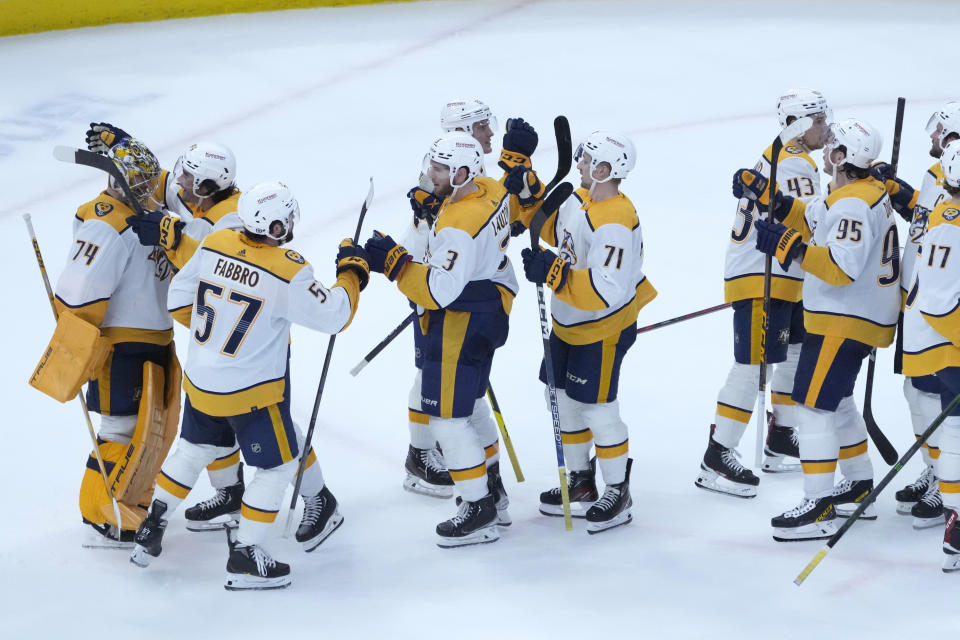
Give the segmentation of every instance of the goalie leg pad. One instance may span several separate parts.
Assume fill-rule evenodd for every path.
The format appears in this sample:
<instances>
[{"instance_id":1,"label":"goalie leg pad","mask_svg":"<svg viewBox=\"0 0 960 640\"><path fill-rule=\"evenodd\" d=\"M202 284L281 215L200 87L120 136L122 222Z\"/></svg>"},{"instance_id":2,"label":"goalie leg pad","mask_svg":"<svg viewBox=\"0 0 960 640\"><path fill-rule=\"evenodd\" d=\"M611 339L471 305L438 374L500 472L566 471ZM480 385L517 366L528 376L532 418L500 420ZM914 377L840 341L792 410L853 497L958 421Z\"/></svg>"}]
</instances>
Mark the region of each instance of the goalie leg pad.
<instances>
[{"instance_id":1,"label":"goalie leg pad","mask_svg":"<svg viewBox=\"0 0 960 640\"><path fill-rule=\"evenodd\" d=\"M79 393L81 386L94 376L110 355L110 341L100 336L99 328L70 312L64 312L59 315L55 331L29 381L30 385L60 402L65 402L75 397Z\"/></svg>"}]
</instances>

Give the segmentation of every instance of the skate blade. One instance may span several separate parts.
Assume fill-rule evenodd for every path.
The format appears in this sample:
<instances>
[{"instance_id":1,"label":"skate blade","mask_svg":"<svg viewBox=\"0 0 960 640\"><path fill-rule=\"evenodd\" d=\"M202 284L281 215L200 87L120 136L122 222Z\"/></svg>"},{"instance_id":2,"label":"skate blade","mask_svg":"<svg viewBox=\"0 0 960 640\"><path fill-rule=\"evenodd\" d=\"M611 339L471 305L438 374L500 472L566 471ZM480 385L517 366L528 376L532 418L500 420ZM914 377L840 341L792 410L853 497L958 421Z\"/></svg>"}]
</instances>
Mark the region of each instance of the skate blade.
<instances>
[{"instance_id":1,"label":"skate blade","mask_svg":"<svg viewBox=\"0 0 960 640\"><path fill-rule=\"evenodd\" d=\"M912 522L912 528L916 530L921 530L944 525L946 521L946 517L943 515L931 518L923 518L913 517Z\"/></svg>"},{"instance_id":2,"label":"skate blade","mask_svg":"<svg viewBox=\"0 0 960 640\"><path fill-rule=\"evenodd\" d=\"M630 512L622 512L612 519L606 522L589 522L587 525L587 533L592 535L632 522L632 516Z\"/></svg>"},{"instance_id":3,"label":"skate blade","mask_svg":"<svg viewBox=\"0 0 960 640\"><path fill-rule=\"evenodd\" d=\"M271 578L265 578L256 576L241 574L228 574L224 588L229 591L266 590L273 590L287 588L292 582L290 575Z\"/></svg>"},{"instance_id":4,"label":"skate blade","mask_svg":"<svg viewBox=\"0 0 960 640\"><path fill-rule=\"evenodd\" d=\"M206 521L199 520L195 521L187 520L186 529L192 532L212 532L210 531L222 532L226 524L233 523L238 526L240 513L237 512L228 516L219 516L213 519Z\"/></svg>"},{"instance_id":5,"label":"skate blade","mask_svg":"<svg viewBox=\"0 0 960 640\"><path fill-rule=\"evenodd\" d=\"M145 548L139 545L134 545L129 558L130 563L138 567L143 568L147 568L154 558L155 557L146 552Z\"/></svg>"},{"instance_id":6,"label":"skate blade","mask_svg":"<svg viewBox=\"0 0 960 640\"><path fill-rule=\"evenodd\" d=\"M436 543L438 547L445 549L491 543L499 540L499 533L496 526L492 525L478 530L468 535L460 537L445 537L439 536Z\"/></svg>"},{"instance_id":7,"label":"skate blade","mask_svg":"<svg viewBox=\"0 0 960 640\"><path fill-rule=\"evenodd\" d=\"M838 517L843 518L849 518L858 507L857 503L849 503L834 506ZM871 503L857 519L871 521L877 519L877 513L875 503Z\"/></svg>"},{"instance_id":8,"label":"skate blade","mask_svg":"<svg viewBox=\"0 0 960 640\"><path fill-rule=\"evenodd\" d=\"M815 523L801 527L791 528L774 528L773 539L779 542L794 542L812 540L829 539L836 533L837 527L835 520L831 520L820 523Z\"/></svg>"},{"instance_id":9,"label":"skate blade","mask_svg":"<svg viewBox=\"0 0 960 640\"><path fill-rule=\"evenodd\" d=\"M586 512L594 503L592 502L570 502L571 516L574 518L586 518ZM552 517L564 517L562 505L548 505L541 503L539 509L541 514Z\"/></svg>"},{"instance_id":10,"label":"skate blade","mask_svg":"<svg viewBox=\"0 0 960 640\"><path fill-rule=\"evenodd\" d=\"M960 555L947 553L941 570L945 573L950 573L960 571Z\"/></svg>"},{"instance_id":11,"label":"skate blade","mask_svg":"<svg viewBox=\"0 0 960 640\"><path fill-rule=\"evenodd\" d=\"M129 551L133 549L135 544L133 541L120 541L103 536L91 530L81 542L82 548L87 549L112 550L122 550Z\"/></svg>"},{"instance_id":12,"label":"skate blade","mask_svg":"<svg viewBox=\"0 0 960 640\"><path fill-rule=\"evenodd\" d=\"M403 488L409 492L441 499L450 499L453 495L453 486L435 485L428 483L417 477L408 474L403 483Z\"/></svg>"},{"instance_id":13,"label":"skate blade","mask_svg":"<svg viewBox=\"0 0 960 640\"><path fill-rule=\"evenodd\" d=\"M709 491L740 498L754 498L757 494L757 487L750 485L744 485L727 481L721 482L722 478L715 474L713 478L706 474L702 474L695 480L695 486Z\"/></svg>"},{"instance_id":14,"label":"skate blade","mask_svg":"<svg viewBox=\"0 0 960 640\"><path fill-rule=\"evenodd\" d=\"M305 552L309 553L313 551L335 531L342 525L344 519L338 509L330 518L325 526L317 535L310 539L301 542L302 547Z\"/></svg>"},{"instance_id":15,"label":"skate blade","mask_svg":"<svg viewBox=\"0 0 960 640\"><path fill-rule=\"evenodd\" d=\"M791 473L800 472L802 468L799 463L789 463L783 462L786 456L772 455L766 452L761 469L765 473Z\"/></svg>"},{"instance_id":16,"label":"skate blade","mask_svg":"<svg viewBox=\"0 0 960 640\"><path fill-rule=\"evenodd\" d=\"M896 510L897 514L909 516L912 515L912 508L918 502L904 502L898 501Z\"/></svg>"}]
</instances>

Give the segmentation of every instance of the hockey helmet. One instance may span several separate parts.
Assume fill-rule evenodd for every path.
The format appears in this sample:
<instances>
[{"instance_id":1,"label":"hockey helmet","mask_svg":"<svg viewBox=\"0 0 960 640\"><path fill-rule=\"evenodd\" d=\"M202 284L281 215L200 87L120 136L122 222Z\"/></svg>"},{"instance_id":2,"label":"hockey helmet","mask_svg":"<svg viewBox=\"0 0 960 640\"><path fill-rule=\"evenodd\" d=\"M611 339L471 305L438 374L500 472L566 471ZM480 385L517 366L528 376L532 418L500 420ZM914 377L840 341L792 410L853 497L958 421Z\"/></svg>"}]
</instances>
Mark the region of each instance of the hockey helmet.
<instances>
[{"instance_id":1,"label":"hockey helmet","mask_svg":"<svg viewBox=\"0 0 960 640\"><path fill-rule=\"evenodd\" d=\"M842 164L848 163L863 169L869 169L872 164L878 157L882 147L882 137L877 129L865 121L854 119L846 119L830 125L830 138L825 146L831 152L841 146L845 147L845 158Z\"/></svg>"},{"instance_id":2,"label":"hockey helmet","mask_svg":"<svg viewBox=\"0 0 960 640\"><path fill-rule=\"evenodd\" d=\"M278 181L260 183L243 193L239 198L237 214L244 228L251 233L266 236L281 242L287 239L294 226L299 220L299 206L290 189L284 184ZM274 232L274 227L277 222L282 227L278 232Z\"/></svg>"},{"instance_id":3,"label":"hockey helmet","mask_svg":"<svg viewBox=\"0 0 960 640\"><path fill-rule=\"evenodd\" d=\"M797 118L823 113L828 123L832 121L833 117L832 109L828 106L827 102L820 92L806 88L794 88L788 90L778 98L777 107L777 115L781 128L787 127L787 118L791 116Z\"/></svg>"},{"instance_id":4,"label":"hockey helmet","mask_svg":"<svg viewBox=\"0 0 960 640\"><path fill-rule=\"evenodd\" d=\"M591 179L599 163L607 162L611 168L611 173L605 180L596 182L605 182L611 179L623 179L634 168L636 161L636 151L632 142L628 137L621 134L609 131L595 131L576 149L575 160L578 164L585 152L591 156L590 173Z\"/></svg>"},{"instance_id":5,"label":"hockey helmet","mask_svg":"<svg viewBox=\"0 0 960 640\"><path fill-rule=\"evenodd\" d=\"M124 175L126 182L141 206L151 209L156 208L150 205L158 185L161 172L160 164L154 154L138 140L133 138L125 138L109 150L109 156ZM122 188L111 176L109 183L111 188L122 192Z\"/></svg>"},{"instance_id":6,"label":"hockey helmet","mask_svg":"<svg viewBox=\"0 0 960 640\"><path fill-rule=\"evenodd\" d=\"M480 143L467 133L461 132L451 132L445 134L433 142L428 153L429 160L447 166L450 170L449 180L452 187L457 188L483 172L483 149ZM454 184L456 174L460 167L466 167L468 171L468 176L464 183L458 185Z\"/></svg>"},{"instance_id":7,"label":"hockey helmet","mask_svg":"<svg viewBox=\"0 0 960 640\"><path fill-rule=\"evenodd\" d=\"M179 159L178 164L180 170L188 172L193 178L193 194L199 197L203 197L197 191L205 181L210 180L215 185L214 192L221 191L234 185L236 177L236 161L233 152L228 148L220 144L209 142L199 142L192 145Z\"/></svg>"},{"instance_id":8,"label":"hockey helmet","mask_svg":"<svg viewBox=\"0 0 960 640\"><path fill-rule=\"evenodd\" d=\"M444 105L441 111L440 118L441 127L446 133L460 129L472 134L473 125L488 120L490 128L495 131L498 129L498 123L489 106L476 98L468 99L455 98Z\"/></svg>"}]
</instances>

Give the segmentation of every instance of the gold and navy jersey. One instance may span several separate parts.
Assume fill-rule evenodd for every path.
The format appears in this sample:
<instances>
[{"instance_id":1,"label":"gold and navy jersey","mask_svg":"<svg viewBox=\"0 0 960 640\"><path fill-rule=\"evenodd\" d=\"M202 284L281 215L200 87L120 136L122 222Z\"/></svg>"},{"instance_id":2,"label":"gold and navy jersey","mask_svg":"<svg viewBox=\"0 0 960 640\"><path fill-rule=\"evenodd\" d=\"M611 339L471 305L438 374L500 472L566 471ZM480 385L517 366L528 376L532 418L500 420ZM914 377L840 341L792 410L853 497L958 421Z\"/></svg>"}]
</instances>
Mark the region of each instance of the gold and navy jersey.
<instances>
[{"instance_id":1,"label":"gold and navy jersey","mask_svg":"<svg viewBox=\"0 0 960 640\"><path fill-rule=\"evenodd\" d=\"M74 221L73 247L55 289L57 306L60 310L67 309L102 329L101 333L115 342L144 342L164 345L172 341L172 321L166 310L166 297L173 270L162 249L142 246L125 221L133 212L125 203L104 192L79 208Z\"/></svg>"},{"instance_id":2,"label":"gold and navy jersey","mask_svg":"<svg viewBox=\"0 0 960 640\"><path fill-rule=\"evenodd\" d=\"M724 277L724 296L726 302L764 297L765 256L755 250L756 235L754 222L761 214L753 200L742 198L738 201L734 223L726 253ZM807 202L820 197L821 191L818 167L809 155L800 147L792 144L784 147L780 153L777 178L780 192ZM774 260L772 264L771 294L773 298L790 301L799 301L801 294L803 272L795 262L789 270L785 270ZM768 147L754 169L769 177L772 147Z\"/></svg>"},{"instance_id":3,"label":"gold and navy jersey","mask_svg":"<svg viewBox=\"0 0 960 640\"><path fill-rule=\"evenodd\" d=\"M943 173L939 161L931 166L924 176L910 226L903 253L903 276L901 283L905 293L913 281L914 270L918 254L921 248L929 214L941 202L950 197L943 188Z\"/></svg>"},{"instance_id":4,"label":"gold and navy jersey","mask_svg":"<svg viewBox=\"0 0 960 640\"><path fill-rule=\"evenodd\" d=\"M541 238L558 249L559 256L571 265L566 282L550 301L555 335L569 344L589 344L617 334L636 321L640 309L658 294L643 272L643 238L638 216L632 202L623 193L596 203L589 197L587 189L580 188L562 204L558 212L549 218L541 231Z\"/></svg>"},{"instance_id":5,"label":"gold and navy jersey","mask_svg":"<svg viewBox=\"0 0 960 640\"><path fill-rule=\"evenodd\" d=\"M463 311L487 311L502 308L509 314L518 286L511 262L506 253L511 237L507 192L496 180L481 176L473 180L479 189L455 202L445 200L428 235L423 260L408 262L397 281L399 288L409 299L425 309L447 309Z\"/></svg>"},{"instance_id":6,"label":"gold and navy jersey","mask_svg":"<svg viewBox=\"0 0 960 640\"><path fill-rule=\"evenodd\" d=\"M172 211L178 214L185 223L180 244L176 250L168 250L167 255L177 268L181 268L196 252L204 238L211 233L225 229L239 229L243 227L237 214L238 203L241 193L238 189L231 196L216 204L206 211L202 211L197 203L185 203L181 197L182 191L178 193L175 206Z\"/></svg>"},{"instance_id":7,"label":"gold and navy jersey","mask_svg":"<svg viewBox=\"0 0 960 640\"><path fill-rule=\"evenodd\" d=\"M928 375L945 368L960 366L960 205L952 199L936 204L928 219L928 229L924 235L904 313L904 340L903 373L908 376Z\"/></svg>"},{"instance_id":8,"label":"gold and navy jersey","mask_svg":"<svg viewBox=\"0 0 960 640\"><path fill-rule=\"evenodd\" d=\"M851 339L876 347L886 347L892 342L899 313L901 296L899 286L900 274L899 239L890 201L882 183L869 177L832 190L827 198L810 202L804 208L796 207L804 215L788 216L784 223L800 229L810 244L801 265L805 273L802 295L804 306L804 325L808 332Z\"/></svg>"},{"instance_id":9,"label":"gold and navy jersey","mask_svg":"<svg viewBox=\"0 0 960 640\"><path fill-rule=\"evenodd\" d=\"M359 292L358 279L354 273L344 273L330 289L315 280L312 266L297 252L283 247L272 247L256 243L240 231L225 229L207 236L199 249L173 279L167 304L171 314L190 328L191 340L184 369L184 388L193 406L202 412L217 416L238 415L279 402L284 394L291 323L296 323L327 333L337 333L349 324L355 311Z\"/></svg>"}]
</instances>

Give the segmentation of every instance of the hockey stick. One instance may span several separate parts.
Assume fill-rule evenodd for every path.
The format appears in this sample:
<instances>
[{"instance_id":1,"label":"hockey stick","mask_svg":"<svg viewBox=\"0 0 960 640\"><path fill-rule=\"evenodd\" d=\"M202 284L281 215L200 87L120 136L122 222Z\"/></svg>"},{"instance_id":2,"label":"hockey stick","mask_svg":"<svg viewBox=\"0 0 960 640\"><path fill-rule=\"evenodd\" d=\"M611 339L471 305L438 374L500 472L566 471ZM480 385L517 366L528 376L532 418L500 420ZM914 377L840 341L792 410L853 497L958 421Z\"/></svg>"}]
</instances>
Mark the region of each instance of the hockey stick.
<instances>
[{"instance_id":1,"label":"hockey stick","mask_svg":"<svg viewBox=\"0 0 960 640\"><path fill-rule=\"evenodd\" d=\"M554 126L558 155L558 165L556 173L544 190L544 194L549 194L569 172L572 164L572 145L571 134L567 117L560 115L554 119Z\"/></svg>"},{"instance_id":2,"label":"hockey stick","mask_svg":"<svg viewBox=\"0 0 960 640\"><path fill-rule=\"evenodd\" d=\"M874 502L881 492L910 459L926 442L933 433L941 424L956 408L960 402L960 394L957 394L946 408L941 412L898 461L894 465L875 488L871 490L833 536L829 539L824 547L819 551L794 580L795 585L800 586L809 575L857 520L862 513Z\"/></svg>"},{"instance_id":3,"label":"hockey stick","mask_svg":"<svg viewBox=\"0 0 960 640\"><path fill-rule=\"evenodd\" d=\"M516 478L518 483L524 482L524 477L517 458L515 452L512 442L503 419L502 414L491 384L488 383L487 392L487 396L495 416L502 438L515 473Z\"/></svg>"},{"instance_id":4,"label":"hockey stick","mask_svg":"<svg viewBox=\"0 0 960 640\"><path fill-rule=\"evenodd\" d=\"M896 450L883 433L874 418L872 411L872 395L875 370L877 349L873 348L870 353L868 365L863 408L863 417L866 424L866 430L884 461L889 465L894 463L898 456ZM896 178L898 164L901 135L904 115L905 97L898 98L890 169L891 177ZM898 321L898 351L902 353L902 313ZM895 252L900 248L894 247Z\"/></svg>"},{"instance_id":5,"label":"hockey stick","mask_svg":"<svg viewBox=\"0 0 960 640\"><path fill-rule=\"evenodd\" d=\"M87 166L99 169L109 174L120 187L137 214L141 215L146 213L128 185L125 177L113 160L106 156L86 150L74 148L58 144L54 149L53 155L59 161Z\"/></svg>"},{"instance_id":6,"label":"hockey stick","mask_svg":"<svg viewBox=\"0 0 960 640\"><path fill-rule=\"evenodd\" d=\"M361 371L387 346L409 325L415 320L417 316L416 312L412 312L379 343L359 362L350 371L350 375L355 377Z\"/></svg>"},{"instance_id":7,"label":"hockey stick","mask_svg":"<svg viewBox=\"0 0 960 640\"><path fill-rule=\"evenodd\" d=\"M705 315L731 307L733 303L726 303L714 306L653 324L638 328L636 331L637 335L650 331L684 321Z\"/></svg>"},{"instance_id":8,"label":"hockey stick","mask_svg":"<svg viewBox=\"0 0 960 640\"><path fill-rule=\"evenodd\" d=\"M762 464L763 448L766 431L766 378L767 370L766 351L771 299L772 267L772 255L766 254L764 266L764 291L761 321L760 360L756 444L755 449L755 466L760 467ZM806 132L813 124L812 118L806 116L788 124L774 140L771 148L769 186L769 201L767 219L773 220L772 214L778 189L776 179L780 153L786 142Z\"/></svg>"},{"instance_id":9,"label":"hockey stick","mask_svg":"<svg viewBox=\"0 0 960 640\"><path fill-rule=\"evenodd\" d=\"M335 332L329 339L315 400L307 433L302 447L292 496L284 530L288 536L291 532L293 517L302 482L303 475L315 428L320 404L337 335ZM368 192L361 208L357 225L353 239L354 243L358 242L364 219L374 194L374 182L371 176Z\"/></svg>"},{"instance_id":10,"label":"hockey stick","mask_svg":"<svg viewBox=\"0 0 960 640\"><path fill-rule=\"evenodd\" d=\"M80 403L93 447L93 451L105 486L107 496L111 499L117 524L117 538L119 541L122 528L122 522L120 509L109 482L109 475L106 471L104 463L100 454L96 435L82 389L77 396ZM58 314L55 304L53 292L38 243L34 228L32 224L31 214L24 212L23 217L31 240L43 282L55 320L58 320Z\"/></svg>"},{"instance_id":11,"label":"hockey stick","mask_svg":"<svg viewBox=\"0 0 960 640\"><path fill-rule=\"evenodd\" d=\"M551 326L548 318L544 292L542 283L536 283L538 297L539 311L544 354L544 361L553 425L562 503L565 526L567 530L572 530L572 520L563 449L557 395L550 343ZM535 252L540 251L539 242L540 232L548 217L558 210L560 206L573 192L573 186L569 183L562 183L545 198L542 205L531 221L530 228L531 249Z\"/></svg>"}]
</instances>

